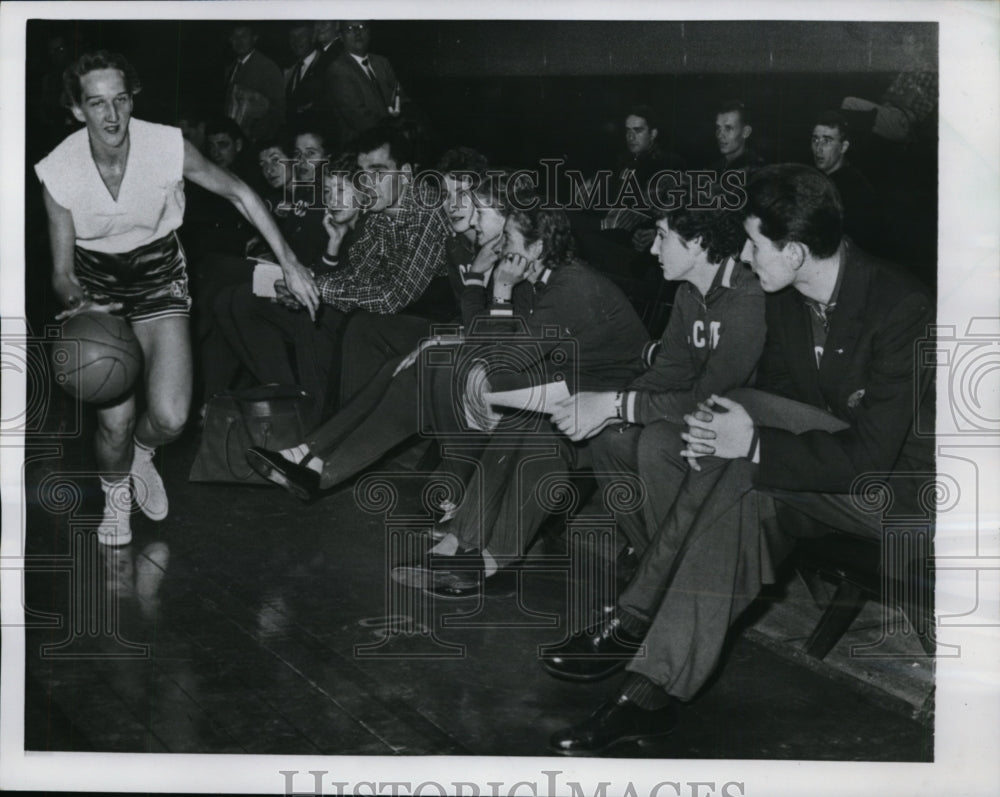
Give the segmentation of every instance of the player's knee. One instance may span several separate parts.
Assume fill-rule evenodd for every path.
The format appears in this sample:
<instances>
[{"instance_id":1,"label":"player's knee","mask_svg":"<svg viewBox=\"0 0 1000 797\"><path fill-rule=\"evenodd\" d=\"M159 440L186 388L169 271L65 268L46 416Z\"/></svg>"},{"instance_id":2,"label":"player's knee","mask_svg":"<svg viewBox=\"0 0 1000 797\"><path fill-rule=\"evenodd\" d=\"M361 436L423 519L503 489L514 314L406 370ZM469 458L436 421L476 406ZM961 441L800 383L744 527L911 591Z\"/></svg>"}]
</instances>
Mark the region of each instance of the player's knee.
<instances>
[{"instance_id":1,"label":"player's knee","mask_svg":"<svg viewBox=\"0 0 1000 797\"><path fill-rule=\"evenodd\" d=\"M165 438L171 438L179 436L183 430L188 418L188 402L179 402L160 406L151 406L148 411L148 419L151 425L159 435Z\"/></svg>"}]
</instances>

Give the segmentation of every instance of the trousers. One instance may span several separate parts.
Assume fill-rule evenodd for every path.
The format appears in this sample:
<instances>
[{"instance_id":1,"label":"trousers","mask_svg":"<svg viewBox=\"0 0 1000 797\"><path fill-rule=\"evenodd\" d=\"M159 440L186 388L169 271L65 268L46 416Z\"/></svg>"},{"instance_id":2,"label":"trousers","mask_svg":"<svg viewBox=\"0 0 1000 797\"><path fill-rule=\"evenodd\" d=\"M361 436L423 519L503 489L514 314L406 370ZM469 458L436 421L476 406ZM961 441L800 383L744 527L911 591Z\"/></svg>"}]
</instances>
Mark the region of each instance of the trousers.
<instances>
[{"instance_id":1,"label":"trousers","mask_svg":"<svg viewBox=\"0 0 1000 797\"><path fill-rule=\"evenodd\" d=\"M346 317L344 313L328 305L321 305L315 323L304 310L291 310L271 300L255 296L249 281L222 289L215 300L216 321L229 347L258 382L298 385L313 397L319 418L325 414L330 400L335 393L340 351L341 333Z\"/></svg>"},{"instance_id":2,"label":"trousers","mask_svg":"<svg viewBox=\"0 0 1000 797\"><path fill-rule=\"evenodd\" d=\"M641 652L632 659L626 669L643 676L680 700L690 700L712 675L719 661L729 627L759 594L763 584L774 582L776 567L794 547L795 527L777 528L777 514L783 504L846 533L879 539L882 533L880 516L860 508L849 495L757 489L754 484L755 465L747 459L724 460L708 456L700 460L702 471L693 471L679 453L685 445L677 425L665 436L665 468L661 475L666 490L676 490L676 498L664 522L658 527L642 557L636 575L619 598L618 607L628 626L647 628ZM801 432L808 428L844 428L843 422L815 408L758 391L739 391L753 420Z\"/></svg>"}]
</instances>

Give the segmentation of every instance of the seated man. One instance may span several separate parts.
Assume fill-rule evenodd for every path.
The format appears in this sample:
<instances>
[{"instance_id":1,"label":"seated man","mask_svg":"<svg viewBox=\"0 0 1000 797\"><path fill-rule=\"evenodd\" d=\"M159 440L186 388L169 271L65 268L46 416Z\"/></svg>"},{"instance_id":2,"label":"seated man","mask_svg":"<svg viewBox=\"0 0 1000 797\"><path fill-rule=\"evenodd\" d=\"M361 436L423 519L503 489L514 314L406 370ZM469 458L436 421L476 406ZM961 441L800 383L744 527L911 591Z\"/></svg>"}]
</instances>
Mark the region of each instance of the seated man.
<instances>
[{"instance_id":1,"label":"seated man","mask_svg":"<svg viewBox=\"0 0 1000 797\"><path fill-rule=\"evenodd\" d=\"M659 123L655 112L650 106L640 105L630 109L624 121L626 152L619 157L610 185L609 197L615 205L635 205L631 207L620 207L608 213L601 221L601 230L620 230L631 234L639 228L652 229L651 203L649 199L650 181L659 173L665 170L680 171L684 170L684 161L674 153L663 149ZM652 242L652 233L645 241L645 247Z\"/></svg>"},{"instance_id":2,"label":"seated man","mask_svg":"<svg viewBox=\"0 0 1000 797\"><path fill-rule=\"evenodd\" d=\"M649 106L640 105L630 108L624 120L626 150L618 158L613 172L601 171L589 187L595 200L614 209L599 213L575 213L570 217L580 242L582 256L599 267L610 267L613 272L620 272L635 260L635 250L645 251L652 242L654 217L650 200L651 181L664 171L682 171L685 166L683 160L672 152L663 149L656 112ZM591 202L585 199L581 204L586 208Z\"/></svg>"},{"instance_id":3,"label":"seated man","mask_svg":"<svg viewBox=\"0 0 1000 797\"><path fill-rule=\"evenodd\" d=\"M715 124L715 135L721 158L707 167L718 175L728 171L740 171L748 173L764 164L763 159L747 144L753 130L745 104L739 101L734 100L724 103L716 113Z\"/></svg>"},{"instance_id":4,"label":"seated man","mask_svg":"<svg viewBox=\"0 0 1000 797\"><path fill-rule=\"evenodd\" d=\"M851 144L850 134L847 122L843 115L835 111L828 111L818 117L813 128L811 144L815 166L829 176L840 194L844 210L844 233L868 252L881 252L880 241L883 223L881 209L877 201L875 190L863 173L847 160L846 154Z\"/></svg>"},{"instance_id":5,"label":"seated man","mask_svg":"<svg viewBox=\"0 0 1000 797\"><path fill-rule=\"evenodd\" d=\"M756 278L739 259L746 236L738 212L722 210L692 210L684 207L661 214L651 252L658 258L665 279L683 281L676 294L668 325L661 340L656 342L651 364L647 371L621 390L579 394L551 419L572 440L590 439L595 474L603 493L619 473L636 473L648 488L641 512L616 513L618 525L637 555L641 555L668 512L676 496L661 487L660 471L667 466L664 441L675 424L710 396L750 383L764 344L764 295Z\"/></svg>"},{"instance_id":6,"label":"seated man","mask_svg":"<svg viewBox=\"0 0 1000 797\"><path fill-rule=\"evenodd\" d=\"M543 655L543 667L553 675L585 682L603 678L627 666L627 678L611 699L580 724L552 735L551 748L562 753L598 752L626 739L643 739L669 733L676 724L677 702L692 699L715 671L729 627L770 580L797 529L789 526L771 534L775 508L786 506L845 533L882 539L881 518L850 493L859 475L901 472L893 497L899 512L916 507L918 484L934 471L933 440L914 431L915 392L931 384L917 368L915 343L928 333L935 306L923 288L905 273L864 253L842 237L842 207L831 181L810 167L787 164L760 169L749 183L744 225L749 238L744 251L767 294L767 335L757 391L745 391L739 401L713 396L687 419L687 431L678 428L667 449L673 465L660 488L678 491L678 499L650 544L630 585L618 599L617 612ZM933 424L933 401L919 405Z\"/></svg>"},{"instance_id":7,"label":"seated man","mask_svg":"<svg viewBox=\"0 0 1000 797\"><path fill-rule=\"evenodd\" d=\"M318 327L287 298L285 306L253 295L250 286L244 285L232 292L228 308L219 308L227 319L222 322L228 342L260 383L298 384L315 399L317 420L327 414L329 400L335 393L341 330L349 312L358 308L381 314L393 314L423 295L433 278L443 271L448 230L443 208L416 198L407 141L397 132L388 128L373 128L357 139L358 191L351 191L351 211L347 220L331 220L321 207L294 207L293 217L307 224L323 223L326 250L311 262L323 268L316 281L323 301ZM312 187L312 172L298 171L302 185ZM288 344L297 352L292 363L285 354ZM362 210L361 224L353 231Z\"/></svg>"},{"instance_id":8,"label":"seated man","mask_svg":"<svg viewBox=\"0 0 1000 797\"><path fill-rule=\"evenodd\" d=\"M411 352L423 338L431 337L434 324L453 322L458 315L458 300L462 292L462 284L458 269L471 263L477 249L476 242L477 231L470 226L474 209L471 194L474 183L478 185L485 179L488 165L485 157L474 149L461 147L445 151L433 170L441 184L446 215L450 226L450 235L446 243L446 274L434 278L421 296L397 313L390 315L360 310L352 314L344 331L340 387L340 407L366 386L386 362Z\"/></svg>"}]
</instances>

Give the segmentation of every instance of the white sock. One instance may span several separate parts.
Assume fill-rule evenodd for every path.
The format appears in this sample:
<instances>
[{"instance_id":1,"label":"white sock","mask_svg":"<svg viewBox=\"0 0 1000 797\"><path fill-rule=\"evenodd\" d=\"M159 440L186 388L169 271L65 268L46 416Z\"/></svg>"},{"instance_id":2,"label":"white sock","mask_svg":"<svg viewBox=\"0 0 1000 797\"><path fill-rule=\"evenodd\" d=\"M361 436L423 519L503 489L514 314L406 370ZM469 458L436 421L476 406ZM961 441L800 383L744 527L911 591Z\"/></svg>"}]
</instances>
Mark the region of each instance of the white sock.
<instances>
[{"instance_id":1,"label":"white sock","mask_svg":"<svg viewBox=\"0 0 1000 797\"><path fill-rule=\"evenodd\" d=\"M498 566L496 561L487 549L483 548L481 552L485 564L484 571L484 576L487 577L491 576L498 571Z\"/></svg>"},{"instance_id":2,"label":"white sock","mask_svg":"<svg viewBox=\"0 0 1000 797\"><path fill-rule=\"evenodd\" d=\"M304 466L322 475L324 465L324 461L312 455L304 464Z\"/></svg>"},{"instance_id":3,"label":"white sock","mask_svg":"<svg viewBox=\"0 0 1000 797\"><path fill-rule=\"evenodd\" d=\"M449 533L434 546L430 549L430 553L448 556L454 556L458 549L458 538L453 534Z\"/></svg>"},{"instance_id":4,"label":"white sock","mask_svg":"<svg viewBox=\"0 0 1000 797\"><path fill-rule=\"evenodd\" d=\"M296 464L300 464L309 454L309 448L305 443L286 449L282 450L279 452L282 456Z\"/></svg>"}]
</instances>

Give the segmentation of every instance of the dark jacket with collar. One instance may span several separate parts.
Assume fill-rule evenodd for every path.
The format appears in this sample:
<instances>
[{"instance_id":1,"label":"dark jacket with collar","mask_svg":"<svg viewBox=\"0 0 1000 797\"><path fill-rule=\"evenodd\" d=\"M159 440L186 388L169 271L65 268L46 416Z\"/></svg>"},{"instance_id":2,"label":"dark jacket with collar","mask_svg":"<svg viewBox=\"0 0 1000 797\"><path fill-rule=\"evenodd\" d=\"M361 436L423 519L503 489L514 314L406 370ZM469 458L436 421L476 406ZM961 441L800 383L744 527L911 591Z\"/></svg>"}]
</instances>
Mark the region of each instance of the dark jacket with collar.
<instances>
[{"instance_id":1,"label":"dark jacket with collar","mask_svg":"<svg viewBox=\"0 0 1000 797\"><path fill-rule=\"evenodd\" d=\"M775 428L760 428L760 460L755 479L757 486L815 492L848 493L855 478L863 474L907 470L928 472L934 469L933 439L915 433L914 406L927 416L921 418L920 429L933 428L933 374L918 365L916 343L927 335L934 318L934 303L924 288L906 273L867 254L844 239L843 277L818 370L813 347L811 312L798 292L789 288L767 297L766 315L767 335L757 387L828 411L850 425L838 433L815 431L798 434Z\"/></svg>"},{"instance_id":2,"label":"dark jacket with collar","mask_svg":"<svg viewBox=\"0 0 1000 797\"><path fill-rule=\"evenodd\" d=\"M467 284L463 297L463 316L481 312L466 331L470 345L480 341L483 347L495 347L499 356L485 355L490 364L490 385L493 390L509 390L564 379L571 394L583 390L612 390L629 383L644 369L643 350L648 341L648 335L634 309L620 289L609 280L583 263L571 261L543 273L535 284L523 281L514 286L511 304L487 306L487 289L480 283Z\"/></svg>"},{"instance_id":3,"label":"dark jacket with collar","mask_svg":"<svg viewBox=\"0 0 1000 797\"><path fill-rule=\"evenodd\" d=\"M751 382L764 345L765 331L765 296L756 277L745 264L730 259L720 267L707 295L703 297L698 289L686 282L678 288L668 324L654 354L650 368L623 391L622 410L625 421L644 425L663 419L682 424L683 414L694 411L698 402Z\"/></svg>"},{"instance_id":4,"label":"dark jacket with collar","mask_svg":"<svg viewBox=\"0 0 1000 797\"><path fill-rule=\"evenodd\" d=\"M296 61L287 71L285 79L286 91L286 107L290 118L294 119L309 113L318 113L320 104L323 98L325 65L318 50L303 74L296 81L295 74L299 69L300 62Z\"/></svg>"},{"instance_id":5,"label":"dark jacket with collar","mask_svg":"<svg viewBox=\"0 0 1000 797\"><path fill-rule=\"evenodd\" d=\"M235 79L227 84L226 107L230 108L234 86L238 84L258 93L267 99L268 107L264 117L249 121L250 130L243 130L251 140L258 140L273 135L284 121L285 107L285 92L284 77L281 70L272 60L255 49L238 70ZM229 67L230 72L236 63L232 62Z\"/></svg>"},{"instance_id":6,"label":"dark jacket with collar","mask_svg":"<svg viewBox=\"0 0 1000 797\"><path fill-rule=\"evenodd\" d=\"M333 117L338 123L341 141L345 144L362 132L374 126L388 116L388 108L399 84L391 64L387 58L369 52L368 58L377 80L377 87L357 61L346 51L331 63L325 74L325 92L327 100L332 106Z\"/></svg>"}]
</instances>

